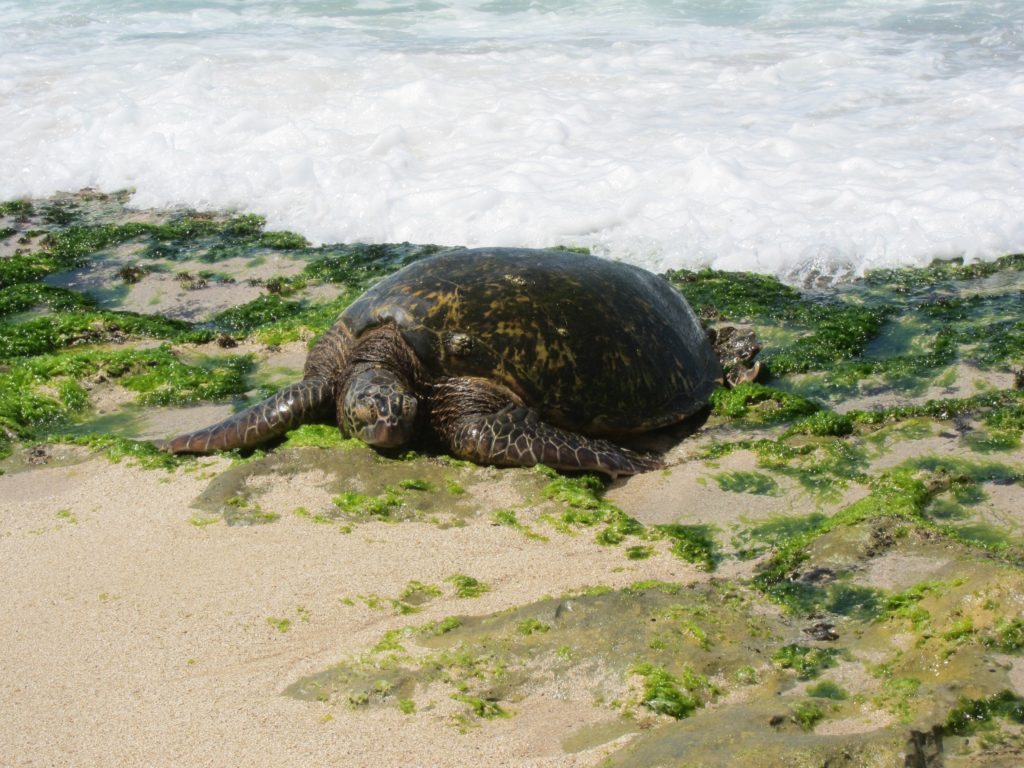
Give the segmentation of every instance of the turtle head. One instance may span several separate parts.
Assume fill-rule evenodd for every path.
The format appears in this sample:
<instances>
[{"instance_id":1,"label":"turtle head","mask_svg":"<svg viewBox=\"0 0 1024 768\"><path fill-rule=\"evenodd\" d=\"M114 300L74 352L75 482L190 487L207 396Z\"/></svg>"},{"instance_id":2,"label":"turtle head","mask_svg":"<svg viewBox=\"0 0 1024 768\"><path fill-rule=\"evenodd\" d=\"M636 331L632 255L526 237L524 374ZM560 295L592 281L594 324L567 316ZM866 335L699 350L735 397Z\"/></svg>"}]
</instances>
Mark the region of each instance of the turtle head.
<instances>
[{"instance_id":1,"label":"turtle head","mask_svg":"<svg viewBox=\"0 0 1024 768\"><path fill-rule=\"evenodd\" d=\"M417 401L404 380L389 370L381 368L371 368L357 373L351 378L346 389L338 401L338 422L346 434L356 437L373 446L383 448L398 447L408 442L413 435L417 410Z\"/></svg>"}]
</instances>

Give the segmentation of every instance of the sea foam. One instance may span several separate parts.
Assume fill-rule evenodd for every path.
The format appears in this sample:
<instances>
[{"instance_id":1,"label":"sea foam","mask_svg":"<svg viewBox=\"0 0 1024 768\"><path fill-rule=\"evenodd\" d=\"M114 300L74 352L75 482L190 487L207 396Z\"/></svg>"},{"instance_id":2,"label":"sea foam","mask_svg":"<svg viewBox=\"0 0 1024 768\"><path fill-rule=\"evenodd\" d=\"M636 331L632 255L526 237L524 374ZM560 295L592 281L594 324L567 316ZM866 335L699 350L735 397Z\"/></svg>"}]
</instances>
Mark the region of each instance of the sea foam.
<instances>
[{"instance_id":1,"label":"sea foam","mask_svg":"<svg viewBox=\"0 0 1024 768\"><path fill-rule=\"evenodd\" d=\"M9 1L0 4L0 199L82 188L134 189L133 205L234 208L264 213L271 226L296 230L315 241L407 241L470 245L578 245L654 269L707 266L774 273L795 280L817 275L839 277L879 266L926 263L936 258L988 259L1024 248L1024 6L1016 2L846 2L762 0L741 3L673 2L465 2L402 3L250 2Z\"/></svg>"}]
</instances>

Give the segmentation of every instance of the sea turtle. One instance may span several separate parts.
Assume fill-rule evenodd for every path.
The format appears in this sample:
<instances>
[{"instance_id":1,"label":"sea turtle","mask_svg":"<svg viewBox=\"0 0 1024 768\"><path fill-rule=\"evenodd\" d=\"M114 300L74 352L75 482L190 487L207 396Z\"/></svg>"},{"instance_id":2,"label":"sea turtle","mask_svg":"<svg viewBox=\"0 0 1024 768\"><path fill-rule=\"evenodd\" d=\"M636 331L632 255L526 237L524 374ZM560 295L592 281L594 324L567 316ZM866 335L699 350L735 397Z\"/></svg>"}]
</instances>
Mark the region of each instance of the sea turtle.
<instances>
[{"instance_id":1,"label":"sea turtle","mask_svg":"<svg viewBox=\"0 0 1024 768\"><path fill-rule=\"evenodd\" d=\"M722 366L701 324L683 297L664 279L631 265L569 252L494 248L451 251L412 263L378 283L351 304L308 354L302 381L211 427L174 438L165 445L168 451L200 453L258 445L334 408L341 431L382 449L405 445L418 430L430 429L454 456L486 464L527 467L541 462L561 470L596 470L613 478L661 467L659 460L627 450L605 439L654 429L681 421L702 408L723 378Z\"/></svg>"}]
</instances>

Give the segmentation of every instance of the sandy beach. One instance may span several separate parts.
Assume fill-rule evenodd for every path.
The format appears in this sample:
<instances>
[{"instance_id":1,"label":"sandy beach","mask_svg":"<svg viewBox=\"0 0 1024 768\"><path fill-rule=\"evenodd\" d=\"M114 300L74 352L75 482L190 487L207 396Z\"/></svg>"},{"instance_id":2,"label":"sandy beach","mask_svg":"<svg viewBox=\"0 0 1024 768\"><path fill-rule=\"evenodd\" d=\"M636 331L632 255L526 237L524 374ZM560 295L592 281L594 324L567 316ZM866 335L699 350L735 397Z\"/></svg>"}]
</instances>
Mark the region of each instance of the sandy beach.
<instances>
[{"instance_id":1,"label":"sandy beach","mask_svg":"<svg viewBox=\"0 0 1024 768\"><path fill-rule=\"evenodd\" d=\"M44 467L0 477L4 598L0 606L7 637L3 663L3 765L311 765L595 765L606 750L602 747L566 755L560 741L583 727L611 719L609 711L594 705L585 689L538 694L514 705L516 716L460 732L446 720L459 705L442 697L408 716L393 708L359 711L347 706L303 702L281 695L286 685L375 645L386 630L463 613L486 614L597 584L617 587L649 578L683 583L706 575L667 555L632 565L618 548L600 547L591 536L548 533L550 541L537 541L491 521L491 511L521 502L502 470L478 470L482 502L464 527L443 528L427 523L366 523L348 533L295 516L289 506L315 509L322 500L315 489L296 482L275 490L283 517L272 525L230 527L221 522L196 526L190 504L227 460L205 460L197 471L167 473L91 458L65 467ZM491 589L473 600L441 595L413 617L342 601L362 595L398 596L410 581L441 585L454 573L473 575ZM274 617L291 619L291 627L284 633L267 621Z\"/></svg>"},{"instance_id":2,"label":"sandy beach","mask_svg":"<svg viewBox=\"0 0 1024 768\"><path fill-rule=\"evenodd\" d=\"M332 426L304 426L262 453L174 459L148 442L202 426L298 376L309 340L326 328L338 307L416 247L312 249L296 236L266 235L258 218L125 211L122 198L88 193L59 203L79 223L68 229L44 203L8 205L0 290L5 319L0 338L0 567L3 652L0 656L0 766L517 766L920 765L958 768L1020 764L1024 705L1024 491L1019 256L978 267L955 264L885 274L809 296L762 275L705 272L668 275L710 322L738 322L757 331L772 378L719 391L693 435L656 434L647 446L663 452L666 468L610 483L533 468L501 469L460 463L431 451L391 458L339 439Z\"/></svg>"}]
</instances>

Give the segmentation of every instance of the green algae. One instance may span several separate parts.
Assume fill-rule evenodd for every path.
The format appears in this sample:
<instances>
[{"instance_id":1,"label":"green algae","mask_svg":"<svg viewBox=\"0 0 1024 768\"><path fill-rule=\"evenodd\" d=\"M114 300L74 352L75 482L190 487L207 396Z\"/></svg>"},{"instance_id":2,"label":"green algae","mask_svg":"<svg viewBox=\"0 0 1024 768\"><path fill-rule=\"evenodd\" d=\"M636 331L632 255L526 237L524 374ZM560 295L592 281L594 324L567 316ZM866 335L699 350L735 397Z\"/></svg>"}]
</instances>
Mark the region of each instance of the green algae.
<instances>
[{"instance_id":1,"label":"green algae","mask_svg":"<svg viewBox=\"0 0 1024 768\"><path fill-rule=\"evenodd\" d=\"M157 258L175 261L193 259L206 263L213 263L261 249L287 251L302 249L309 245L305 238L291 232L264 232L265 218L256 215L244 214L225 219L193 212L184 212L161 224L146 224L140 225L148 240L142 255L146 258Z\"/></svg>"},{"instance_id":2,"label":"green algae","mask_svg":"<svg viewBox=\"0 0 1024 768\"><path fill-rule=\"evenodd\" d=\"M496 524L502 525L514 528L519 528L521 524L519 522L514 510L502 509L494 512L492 517Z\"/></svg>"},{"instance_id":3,"label":"green algae","mask_svg":"<svg viewBox=\"0 0 1024 768\"><path fill-rule=\"evenodd\" d=\"M252 365L251 359L245 356L198 359L195 364L184 364L167 345L155 348L86 348L65 353L19 358L0 368L0 427L7 436L28 439L41 437L48 433L66 432L73 423L87 416L89 408L89 395L80 383L84 380L117 384L135 394L138 405L188 404L197 400L223 399L246 391L246 376Z\"/></svg>"},{"instance_id":4,"label":"green algae","mask_svg":"<svg viewBox=\"0 0 1024 768\"><path fill-rule=\"evenodd\" d=\"M950 287L952 283L959 281L974 281L1002 272L1024 270L1024 254L1011 254L989 262L980 262L966 263L960 258L937 261L926 267L920 268L896 268L871 270L865 277L865 285L886 288L898 294L911 294L933 290L939 287Z\"/></svg>"},{"instance_id":5,"label":"green algae","mask_svg":"<svg viewBox=\"0 0 1024 768\"><path fill-rule=\"evenodd\" d=\"M141 249L143 259L218 261L234 255L261 249L300 251L310 260L307 273L284 282L276 278L265 283L269 293L241 307L224 311L210 322L211 328L243 335L258 333L266 343L279 343L299 337L306 330L321 332L331 325L342 307L371 281L396 268L396 254L408 259L438 250L432 247L393 247L343 248L346 257L335 253L333 258L360 261L367 267L366 275L351 279L351 291L337 302L316 305L284 300L281 295L292 291L306 280L344 282L346 277L326 268L333 251L320 249L313 253L304 239L291 233L264 233L262 216L244 215L221 219L214 216L185 212L163 223L142 222L83 224L53 220L47 223L61 225L45 232L38 251L18 254L0 261L0 308L5 316L34 307L62 310L61 317L42 317L4 327L0 340L0 357L26 356L49 352L74 344L116 341L125 336L159 338L179 343L209 341L213 336L210 329L160 317L146 317L131 313L94 310L95 297L38 284L41 279L59 272L88 269L92 262L105 259L113 248L129 243ZM213 274L202 270L198 278L189 274L189 287L196 288ZM36 210L11 203L10 209L35 216Z\"/></svg>"},{"instance_id":6,"label":"green algae","mask_svg":"<svg viewBox=\"0 0 1024 768\"><path fill-rule=\"evenodd\" d=\"M819 316L814 332L799 339L791 345L772 354L764 355L762 359L775 375L782 375L817 370L860 356L868 344L879 332L890 311L886 309L871 310L855 306L833 308Z\"/></svg>"},{"instance_id":7,"label":"green algae","mask_svg":"<svg viewBox=\"0 0 1024 768\"><path fill-rule=\"evenodd\" d=\"M880 388L919 395L951 374L950 364L965 358L984 368L1003 369L1024 364L1024 321L1019 320L1019 280L1009 279L1001 292L978 295L950 296L950 291L963 290L968 281L992 275L1012 275L1020 257L1012 257L981 269L969 264L947 273L944 264L916 272L879 273L897 275L894 286L887 287L878 275L836 291L829 297L805 295L769 277L705 272L668 274L704 316L731 321L748 321L772 331L782 325L797 333L796 337L774 334L780 343L766 346L760 358L776 378L771 384L789 393L826 401ZM822 415L810 418L797 429L814 434L842 434L850 432L851 417L839 419ZM720 395L719 413L731 417L744 408L739 395ZM1009 444L1000 437L993 442L997 449ZM991 332L976 333L981 325ZM778 406L768 411L774 417Z\"/></svg>"},{"instance_id":8,"label":"green algae","mask_svg":"<svg viewBox=\"0 0 1024 768\"><path fill-rule=\"evenodd\" d=\"M298 302L288 301L275 294L269 294L260 297L246 304L223 311L214 317L212 323L231 332L245 334L265 325L296 317L301 311L302 307Z\"/></svg>"},{"instance_id":9,"label":"green algae","mask_svg":"<svg viewBox=\"0 0 1024 768\"><path fill-rule=\"evenodd\" d=\"M260 505L243 496L233 496L228 499L222 510L224 520L230 526L246 526L261 525L274 522L280 519L280 515L273 511L263 509Z\"/></svg>"},{"instance_id":10,"label":"green algae","mask_svg":"<svg viewBox=\"0 0 1024 768\"><path fill-rule=\"evenodd\" d=\"M980 699L961 698L957 705L948 715L943 725L944 730L949 733L962 736L976 733L980 730L991 727L993 719L1000 718L1024 725L1024 698L1008 690L1005 690L991 696Z\"/></svg>"},{"instance_id":11,"label":"green algae","mask_svg":"<svg viewBox=\"0 0 1024 768\"><path fill-rule=\"evenodd\" d=\"M486 584L473 577L462 574L454 574L445 580L453 584L456 597L464 599L476 598L489 591L490 587Z\"/></svg>"},{"instance_id":12,"label":"green algae","mask_svg":"<svg viewBox=\"0 0 1024 768\"><path fill-rule=\"evenodd\" d=\"M471 712L477 717L483 719L506 718L511 716L510 712L500 706L497 702L479 697L469 695L461 693L456 693L451 696L454 700L462 702L468 705Z\"/></svg>"},{"instance_id":13,"label":"green algae","mask_svg":"<svg viewBox=\"0 0 1024 768\"><path fill-rule=\"evenodd\" d=\"M691 669L685 668L679 677L670 673L663 667L645 663L635 666L632 671L643 679L643 692L639 703L651 711L678 719L689 717L703 703L700 695L702 691L712 692L714 690L705 676L695 674Z\"/></svg>"},{"instance_id":14,"label":"green algae","mask_svg":"<svg viewBox=\"0 0 1024 768\"><path fill-rule=\"evenodd\" d=\"M652 547L647 545L635 545L626 548L626 557L631 560L643 560L647 559L653 555L654 551Z\"/></svg>"},{"instance_id":15,"label":"green algae","mask_svg":"<svg viewBox=\"0 0 1024 768\"><path fill-rule=\"evenodd\" d=\"M380 644L377 658L364 656L291 685L289 695L329 701L347 701L385 675L414 702L430 686L442 683L454 693L490 703L514 715L515 703L527 694L546 690L550 682L584 669L592 687L584 696L595 697L627 716L634 707L664 716L670 724L655 727L609 759L611 765L712 765L746 759L745 765L771 765L783 756L803 755L815 765L846 757L838 764L859 765L866 755L879 764L889 764L913 741L911 731L926 731L945 722L951 709L937 693L946 680L977 679L978 691L970 700L986 701L1004 688L1005 674L978 675L974 670L992 665L983 656L998 636L1013 637L1009 622L969 613L922 633L923 643L906 653L890 641L891 634L871 629L901 618L899 608L928 600L959 606L980 587L989 597L984 611L992 613L1004 595L1014 594L1020 580L1000 585L1000 592L981 586L1002 581L997 564L980 571L965 564L971 583L948 579L915 585L884 604L888 617L847 629L853 642L862 631L873 655L892 659L858 696L826 678L806 687L804 699L778 698L794 681L817 678L858 652L850 648L808 643L800 639L797 620L770 614L750 615L757 595L739 584L714 583L689 587L676 584L638 584L634 588L545 601L486 617L460 617L442 634L432 624L401 632L403 639L427 646L427 655L397 650L394 641ZM851 740L833 736L815 736L817 726L829 717L853 716L864 696L900 714L902 720ZM737 686L752 690L741 703L707 709L707 704L722 700ZM776 672L759 672L746 662L752 657L772 660ZM942 659L943 676L931 683L921 680ZM470 708L470 722L453 723L459 729L487 719ZM632 699L624 686L632 675L640 680ZM376 705L388 705L386 698L377 698ZM372 695L361 706L376 704Z\"/></svg>"},{"instance_id":16,"label":"green algae","mask_svg":"<svg viewBox=\"0 0 1024 768\"><path fill-rule=\"evenodd\" d=\"M424 605L441 595L443 591L435 585L414 580L409 582L396 599L388 600L398 613L404 615L419 612Z\"/></svg>"},{"instance_id":17,"label":"green algae","mask_svg":"<svg viewBox=\"0 0 1024 768\"><path fill-rule=\"evenodd\" d=\"M823 592L820 588L793 580L790 576L809 556L808 547L825 535L840 528L870 524L881 525L876 531L891 529L897 520L910 524L915 528L994 551L1014 551L1016 546L1004 533L997 535L983 526L953 526L931 522L926 514L936 498L949 491L963 498L978 498L976 484L983 482L1019 482L1020 472L994 462L978 462L935 457L911 459L870 479L868 495L844 507L829 518L816 518L812 527L804 528L780 544L773 557L759 566L754 582L769 595L801 611L813 604L822 604ZM837 589L833 584L827 591L831 595L824 604L836 607ZM872 609L869 599L864 609Z\"/></svg>"},{"instance_id":18,"label":"green algae","mask_svg":"<svg viewBox=\"0 0 1024 768\"><path fill-rule=\"evenodd\" d=\"M798 678L803 680L816 678L826 669L836 666L838 657L840 653L837 649L813 647L799 644L788 644L778 649L771 659L780 669L791 669L796 672Z\"/></svg>"},{"instance_id":19,"label":"green algae","mask_svg":"<svg viewBox=\"0 0 1024 768\"><path fill-rule=\"evenodd\" d=\"M32 309L45 308L52 312L66 312L72 310L80 310L93 307L95 302L90 296L59 288L37 283L19 283L0 289L0 317L6 317Z\"/></svg>"},{"instance_id":20,"label":"green algae","mask_svg":"<svg viewBox=\"0 0 1024 768\"><path fill-rule=\"evenodd\" d=\"M713 571L720 560L712 526L675 524L645 526L600 496L605 484L604 480L594 475L571 477L562 476L543 466L538 470L543 476L553 478L542 490L543 497L562 503L565 508L559 517L550 518L558 529L566 531L581 527L603 526L594 537L599 544L611 546L624 543L631 537L647 540L668 540L670 553L706 571ZM636 544L625 548L628 559L646 559L652 552L647 545ZM505 524L518 525L510 519Z\"/></svg>"},{"instance_id":21,"label":"green algae","mask_svg":"<svg viewBox=\"0 0 1024 768\"><path fill-rule=\"evenodd\" d=\"M129 312L90 311L84 303L81 309L62 311L58 314L31 317L18 323L6 324L0 328L0 360L9 360L54 352L70 347L88 344L123 343L132 339L165 339L179 343L202 343L214 337L210 331L196 330L188 323Z\"/></svg>"},{"instance_id":22,"label":"green algae","mask_svg":"<svg viewBox=\"0 0 1024 768\"><path fill-rule=\"evenodd\" d=\"M757 458L758 466L774 474L792 479L801 489L821 502L836 501L851 482L866 482L867 478L864 471L868 464L868 458L864 448L852 442L841 440L810 441L794 446L785 440L792 435L784 434L782 439L739 440L729 443L714 443L700 453L699 458L711 463L735 451L752 451Z\"/></svg>"},{"instance_id":23,"label":"green algae","mask_svg":"<svg viewBox=\"0 0 1024 768\"><path fill-rule=\"evenodd\" d=\"M1019 653L1024 650L1024 619L1018 618L1011 619L1001 618L993 628L993 632L984 638L983 642L989 647L1005 653Z\"/></svg>"},{"instance_id":24,"label":"green algae","mask_svg":"<svg viewBox=\"0 0 1024 768\"><path fill-rule=\"evenodd\" d=\"M803 298L799 291L782 283L775 277L750 273L727 272L705 269L700 271L676 270L665 273L665 277L679 289L693 306L705 316L718 316L730 321L748 321L759 319L783 320L792 318L804 304Z\"/></svg>"},{"instance_id":25,"label":"green algae","mask_svg":"<svg viewBox=\"0 0 1024 768\"><path fill-rule=\"evenodd\" d=\"M286 633L292 628L292 621L287 618L271 617L267 617L266 623L281 633Z\"/></svg>"},{"instance_id":26,"label":"green algae","mask_svg":"<svg viewBox=\"0 0 1024 768\"><path fill-rule=\"evenodd\" d=\"M831 681L823 680L807 688L807 695L816 698L820 698L834 700L845 700L849 698L849 693L839 685Z\"/></svg>"},{"instance_id":27,"label":"green algae","mask_svg":"<svg viewBox=\"0 0 1024 768\"><path fill-rule=\"evenodd\" d=\"M335 425L315 424L304 424L288 432L280 448L350 449L361 447L363 443L357 439L345 437Z\"/></svg>"},{"instance_id":28,"label":"green algae","mask_svg":"<svg viewBox=\"0 0 1024 768\"><path fill-rule=\"evenodd\" d=\"M427 494L436 490L434 483L420 478L403 478L393 485L386 486L381 493L374 495L348 490L333 498L334 505L347 517L356 520L372 518L382 520L392 520L418 518L423 516L424 507L420 502L424 499L417 494Z\"/></svg>"},{"instance_id":29,"label":"green algae","mask_svg":"<svg viewBox=\"0 0 1024 768\"><path fill-rule=\"evenodd\" d=\"M948 692L966 684L972 687L964 710L973 714L973 702L1004 701L1012 709L1013 701L1000 695L1007 682L1005 668L992 664L978 635L1009 623L990 618L1004 596L1015 594L1020 575L1010 584L1002 584L1006 574L996 564L980 570L975 563L958 563L970 583L945 580L946 589L937 584L923 585L915 591L937 616L949 612L949 605L972 611L933 628L922 628L918 642L907 652L890 631L867 629L878 624L845 624L845 635L853 643L842 648L789 641L778 643L770 653L778 669L796 678L821 676L841 658L849 665L858 653L888 657L867 689L859 689L856 696L825 679L804 689L808 699L780 700L774 683L758 683L756 674L747 678L760 687L749 703L693 713L687 720L649 732L612 757L610 765L637 766L653 764L679 766L734 764L766 766L799 759L810 765L902 764L905 754L917 754L921 748L914 735L941 730L955 704ZM858 700L865 697L900 716L896 724L875 728L856 737L816 736L816 728L826 717L849 717L859 710ZM863 563L864 552L850 554L850 564ZM984 603L971 597L979 592L989 597ZM930 541L938 552L945 548L937 542ZM816 556L821 557L831 549L825 547ZM897 549L909 539L899 539Z\"/></svg>"},{"instance_id":30,"label":"green algae","mask_svg":"<svg viewBox=\"0 0 1024 768\"><path fill-rule=\"evenodd\" d=\"M770 548L776 548L794 537L821 529L828 518L822 513L814 512L804 516L777 516L758 524L741 529L733 535L732 544L739 559L751 559L762 554Z\"/></svg>"},{"instance_id":31,"label":"green algae","mask_svg":"<svg viewBox=\"0 0 1024 768\"><path fill-rule=\"evenodd\" d=\"M419 478L407 478L401 480L397 483L398 488L405 490L428 491L434 490L433 486L429 481Z\"/></svg>"},{"instance_id":32,"label":"green algae","mask_svg":"<svg viewBox=\"0 0 1024 768\"><path fill-rule=\"evenodd\" d=\"M546 624L535 618L531 617L518 622L515 629L518 634L528 636L537 633L546 633L551 629L550 625Z\"/></svg>"},{"instance_id":33,"label":"green algae","mask_svg":"<svg viewBox=\"0 0 1024 768\"><path fill-rule=\"evenodd\" d=\"M812 731L817 724L827 716L819 703L812 701L802 701L792 706L792 719L803 731Z\"/></svg>"},{"instance_id":34,"label":"green algae","mask_svg":"<svg viewBox=\"0 0 1024 768\"><path fill-rule=\"evenodd\" d=\"M605 526L594 536L599 543L607 545L618 545L628 537L644 534L646 528L637 521L627 515L617 506L600 497L606 482L594 474L575 477L564 476L546 467L539 466L536 471L551 480L542 489L543 497L560 503L563 507L562 513L552 520L560 530L566 531L581 527Z\"/></svg>"},{"instance_id":35,"label":"green algae","mask_svg":"<svg viewBox=\"0 0 1024 768\"><path fill-rule=\"evenodd\" d=\"M714 539L711 527L706 525L694 525L671 524L655 526L655 529L671 542L670 551L677 557L696 566L705 571L714 571L719 558L717 545Z\"/></svg>"},{"instance_id":36,"label":"green algae","mask_svg":"<svg viewBox=\"0 0 1024 768\"><path fill-rule=\"evenodd\" d=\"M900 619L907 620L914 629L921 629L932 620L930 613L919 604L929 594L942 591L958 585L954 582L930 581L922 581L907 589L887 596L881 601L876 621Z\"/></svg>"},{"instance_id":37,"label":"green algae","mask_svg":"<svg viewBox=\"0 0 1024 768\"><path fill-rule=\"evenodd\" d=\"M403 501L401 495L393 490L386 490L382 494L371 496L353 491L346 491L333 499L334 504L345 514L358 518L369 517L388 518L402 506Z\"/></svg>"},{"instance_id":38,"label":"green algae","mask_svg":"<svg viewBox=\"0 0 1024 768\"><path fill-rule=\"evenodd\" d=\"M36 212L33 203L26 199L13 200L0 202L0 216L8 216L21 221L26 221Z\"/></svg>"},{"instance_id":39,"label":"green algae","mask_svg":"<svg viewBox=\"0 0 1024 768\"><path fill-rule=\"evenodd\" d=\"M967 437L973 449L987 452L992 451L1009 451L1020 447L1022 434L1024 434L1024 403L1014 403L993 408L984 417L985 432Z\"/></svg>"},{"instance_id":40,"label":"green algae","mask_svg":"<svg viewBox=\"0 0 1024 768\"><path fill-rule=\"evenodd\" d=\"M821 437L831 436L840 437L851 434L856 423L855 416L851 414L838 414L832 411L821 410L797 421L784 432L786 437L803 434Z\"/></svg>"},{"instance_id":41,"label":"green algae","mask_svg":"<svg viewBox=\"0 0 1024 768\"><path fill-rule=\"evenodd\" d=\"M747 493L755 495L779 495L780 491L778 484L772 477L763 473L746 471L730 471L732 472L717 473L712 475L719 487L724 491L736 493Z\"/></svg>"},{"instance_id":42,"label":"green algae","mask_svg":"<svg viewBox=\"0 0 1024 768\"><path fill-rule=\"evenodd\" d=\"M195 463L194 457L173 455L163 451L151 443L138 441L107 434L91 434L77 435L64 432L58 432L47 436L45 442L55 442L86 447L104 456L112 462L117 463L127 460L142 468L172 470Z\"/></svg>"},{"instance_id":43,"label":"green algae","mask_svg":"<svg viewBox=\"0 0 1024 768\"><path fill-rule=\"evenodd\" d=\"M505 526L516 530L523 534L526 538L539 541L548 541L547 537L537 532L527 525L519 521L515 511L510 509L498 509L492 513L491 518L495 524Z\"/></svg>"},{"instance_id":44,"label":"green algae","mask_svg":"<svg viewBox=\"0 0 1024 768\"><path fill-rule=\"evenodd\" d=\"M763 385L751 382L745 382L731 389L721 388L712 393L711 402L714 414L733 419L741 417L746 421L758 424L769 424L790 419L796 416L813 413L821 407L810 400Z\"/></svg>"},{"instance_id":45,"label":"green algae","mask_svg":"<svg viewBox=\"0 0 1024 768\"><path fill-rule=\"evenodd\" d=\"M439 246L403 244L356 244L324 246L311 253L311 260L302 273L306 279L346 285L361 292L385 275L415 260L433 255L446 249Z\"/></svg>"}]
</instances>

